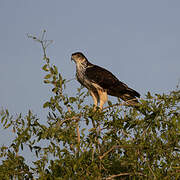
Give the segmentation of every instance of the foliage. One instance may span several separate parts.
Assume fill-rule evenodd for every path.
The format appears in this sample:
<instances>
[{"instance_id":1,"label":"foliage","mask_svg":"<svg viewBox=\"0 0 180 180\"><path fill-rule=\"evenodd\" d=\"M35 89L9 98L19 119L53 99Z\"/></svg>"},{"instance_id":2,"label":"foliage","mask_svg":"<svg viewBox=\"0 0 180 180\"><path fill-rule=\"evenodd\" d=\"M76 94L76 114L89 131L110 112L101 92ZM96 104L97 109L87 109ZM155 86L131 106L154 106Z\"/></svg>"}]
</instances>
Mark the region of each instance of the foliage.
<instances>
[{"instance_id":1,"label":"foliage","mask_svg":"<svg viewBox=\"0 0 180 180\"><path fill-rule=\"evenodd\" d=\"M9 146L2 146L0 153L2 159L0 167L0 179L54 179L152 179L176 179L180 178L180 141L180 90L175 90L168 94L157 94L153 96L148 92L145 99L140 99L140 104L138 108L128 107L123 107L123 103L113 104L110 101L108 106L101 111L93 111L93 108L84 103L85 98L90 95L78 87L76 96L70 97L66 92L66 88L68 81L62 77L56 66L50 64L50 60L46 54L46 49L51 41L44 40L45 30L41 38L28 36L41 43L44 54L44 64L42 69L47 73L44 78L44 83L49 84L53 87L52 91L52 95L48 101L44 103L43 107L47 109L48 113L46 124L41 123L39 119L30 110L24 118L20 113L16 118L11 116L7 110L0 111L1 123L5 129L12 129L15 137ZM25 147L30 149L31 156L37 156L36 160L33 162L33 166L26 164L26 158L21 155Z\"/></svg>"}]
</instances>

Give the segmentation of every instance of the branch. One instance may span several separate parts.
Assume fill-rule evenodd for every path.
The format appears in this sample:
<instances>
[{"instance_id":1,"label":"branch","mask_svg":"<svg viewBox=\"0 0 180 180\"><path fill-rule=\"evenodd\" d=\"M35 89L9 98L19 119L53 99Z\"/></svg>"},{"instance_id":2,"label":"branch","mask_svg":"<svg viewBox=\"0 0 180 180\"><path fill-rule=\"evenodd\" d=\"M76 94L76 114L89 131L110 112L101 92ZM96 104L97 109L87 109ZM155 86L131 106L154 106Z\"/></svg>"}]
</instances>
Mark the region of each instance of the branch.
<instances>
[{"instance_id":1,"label":"branch","mask_svg":"<svg viewBox=\"0 0 180 180\"><path fill-rule=\"evenodd\" d=\"M72 116L74 117L70 118L76 120L76 124L77 136L78 148L79 150L80 144L80 137L79 124L78 123L80 119L81 115L80 113L78 116ZM71 113L70 107L69 109L68 107L68 112ZM67 119L66 118L66 120L67 120ZM68 118L68 120L69 120L69 119Z\"/></svg>"},{"instance_id":2,"label":"branch","mask_svg":"<svg viewBox=\"0 0 180 180\"><path fill-rule=\"evenodd\" d=\"M142 154L138 151L138 153L142 158L144 162L147 162L148 167L150 171L153 175L155 180L157 179L157 178L152 169L149 163L143 156L144 155L140 155Z\"/></svg>"},{"instance_id":3,"label":"branch","mask_svg":"<svg viewBox=\"0 0 180 180\"><path fill-rule=\"evenodd\" d=\"M153 171L148 162L147 163L148 167L153 175L155 180L157 179L157 178Z\"/></svg>"},{"instance_id":4,"label":"branch","mask_svg":"<svg viewBox=\"0 0 180 180\"><path fill-rule=\"evenodd\" d=\"M119 145L115 145L113 146L101 156L99 156L100 161L101 160L109 153L114 149L121 148L136 148L132 146Z\"/></svg>"},{"instance_id":5,"label":"branch","mask_svg":"<svg viewBox=\"0 0 180 180\"><path fill-rule=\"evenodd\" d=\"M101 156L99 156L100 161L101 160L109 153L118 146L115 145L113 146L106 152Z\"/></svg>"},{"instance_id":6,"label":"branch","mask_svg":"<svg viewBox=\"0 0 180 180\"><path fill-rule=\"evenodd\" d=\"M42 47L43 50L44 60L46 60L47 63L49 63L49 59L47 58L46 51L47 47L54 41L50 40L46 40L44 39L46 32L46 30L43 30L42 33L41 37L37 38L38 37L28 34L27 33L27 37L32 39L40 43Z\"/></svg>"},{"instance_id":7,"label":"branch","mask_svg":"<svg viewBox=\"0 0 180 180\"><path fill-rule=\"evenodd\" d=\"M122 102L123 103L118 103L111 105L108 106L103 108L103 110L107 109L111 107L120 106L126 105L127 106L134 106L127 103L130 102L134 100L138 100L135 98L133 99L132 99ZM137 105L133 105L136 106L139 104L137 102Z\"/></svg>"},{"instance_id":8,"label":"branch","mask_svg":"<svg viewBox=\"0 0 180 180\"><path fill-rule=\"evenodd\" d=\"M57 123L60 127L64 122L72 120L77 120L78 122L81 116L81 114L76 115L78 116L74 116L70 118L67 118L63 120L58 123Z\"/></svg>"},{"instance_id":9,"label":"branch","mask_svg":"<svg viewBox=\"0 0 180 180\"><path fill-rule=\"evenodd\" d=\"M125 176L132 175L136 175L147 176L139 172L136 173L121 173L116 175L112 175L107 178L106 179L106 180L110 180L116 177Z\"/></svg>"},{"instance_id":10,"label":"branch","mask_svg":"<svg viewBox=\"0 0 180 180\"><path fill-rule=\"evenodd\" d=\"M76 122L76 126L77 134L77 140L79 146L80 144L80 135L79 126L78 122Z\"/></svg>"},{"instance_id":11,"label":"branch","mask_svg":"<svg viewBox=\"0 0 180 180\"><path fill-rule=\"evenodd\" d=\"M146 128L143 132L141 136L144 137L144 136L148 130L151 124L151 121L147 126Z\"/></svg>"}]
</instances>

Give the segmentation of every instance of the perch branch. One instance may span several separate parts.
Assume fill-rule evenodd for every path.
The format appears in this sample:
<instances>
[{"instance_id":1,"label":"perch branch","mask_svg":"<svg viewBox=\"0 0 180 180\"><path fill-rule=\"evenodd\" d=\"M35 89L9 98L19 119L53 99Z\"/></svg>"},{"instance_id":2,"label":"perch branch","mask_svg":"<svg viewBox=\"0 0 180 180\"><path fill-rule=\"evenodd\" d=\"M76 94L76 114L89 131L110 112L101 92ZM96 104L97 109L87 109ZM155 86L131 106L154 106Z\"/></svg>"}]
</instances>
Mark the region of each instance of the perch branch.
<instances>
[{"instance_id":1,"label":"perch branch","mask_svg":"<svg viewBox=\"0 0 180 180\"><path fill-rule=\"evenodd\" d=\"M103 110L113 107L118 106L123 106L124 105L131 106L133 105L129 105L128 102L135 100L137 99L135 98L133 99L131 99L127 101L120 103L118 103L111 105L108 106L103 108Z\"/></svg>"}]
</instances>

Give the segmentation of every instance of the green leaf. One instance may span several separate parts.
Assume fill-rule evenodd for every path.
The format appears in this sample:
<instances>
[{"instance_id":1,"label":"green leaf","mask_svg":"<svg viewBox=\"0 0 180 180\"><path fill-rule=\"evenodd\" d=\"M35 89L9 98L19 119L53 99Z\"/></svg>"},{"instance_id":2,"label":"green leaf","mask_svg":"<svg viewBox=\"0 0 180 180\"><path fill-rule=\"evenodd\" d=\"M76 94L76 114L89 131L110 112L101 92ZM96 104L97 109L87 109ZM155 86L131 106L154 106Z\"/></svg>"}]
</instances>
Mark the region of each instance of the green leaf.
<instances>
[{"instance_id":1,"label":"green leaf","mask_svg":"<svg viewBox=\"0 0 180 180\"><path fill-rule=\"evenodd\" d=\"M1 123L3 123L3 122L6 117L7 116L3 116L1 119Z\"/></svg>"},{"instance_id":2,"label":"green leaf","mask_svg":"<svg viewBox=\"0 0 180 180\"><path fill-rule=\"evenodd\" d=\"M8 117L9 115L9 113L7 109L5 110L7 115Z\"/></svg>"},{"instance_id":3,"label":"green leaf","mask_svg":"<svg viewBox=\"0 0 180 180\"><path fill-rule=\"evenodd\" d=\"M47 84L51 82L50 80L44 80L44 83Z\"/></svg>"},{"instance_id":4,"label":"green leaf","mask_svg":"<svg viewBox=\"0 0 180 180\"><path fill-rule=\"evenodd\" d=\"M52 77L52 74L47 74L44 78L44 79L48 79Z\"/></svg>"},{"instance_id":5,"label":"green leaf","mask_svg":"<svg viewBox=\"0 0 180 180\"><path fill-rule=\"evenodd\" d=\"M48 64L46 64L41 68L45 71L49 71L48 66Z\"/></svg>"},{"instance_id":6,"label":"green leaf","mask_svg":"<svg viewBox=\"0 0 180 180\"><path fill-rule=\"evenodd\" d=\"M154 97L152 97L150 92L148 90L147 97L147 98L152 99Z\"/></svg>"},{"instance_id":7,"label":"green leaf","mask_svg":"<svg viewBox=\"0 0 180 180\"><path fill-rule=\"evenodd\" d=\"M76 101L76 98L74 97L70 97L69 100L70 103L72 103Z\"/></svg>"},{"instance_id":8,"label":"green leaf","mask_svg":"<svg viewBox=\"0 0 180 180\"><path fill-rule=\"evenodd\" d=\"M43 104L43 108L45 108L49 107L50 103L48 102L47 102Z\"/></svg>"},{"instance_id":9,"label":"green leaf","mask_svg":"<svg viewBox=\"0 0 180 180\"><path fill-rule=\"evenodd\" d=\"M54 64L54 72L56 76L58 74L58 70L56 66Z\"/></svg>"},{"instance_id":10,"label":"green leaf","mask_svg":"<svg viewBox=\"0 0 180 180\"><path fill-rule=\"evenodd\" d=\"M11 123L10 123L6 125L5 128L6 129L10 127L11 125Z\"/></svg>"},{"instance_id":11,"label":"green leaf","mask_svg":"<svg viewBox=\"0 0 180 180\"><path fill-rule=\"evenodd\" d=\"M51 66L50 69L51 74L54 74L54 70Z\"/></svg>"},{"instance_id":12,"label":"green leaf","mask_svg":"<svg viewBox=\"0 0 180 180\"><path fill-rule=\"evenodd\" d=\"M108 101L108 105L111 106L112 106L112 102L110 101Z\"/></svg>"}]
</instances>

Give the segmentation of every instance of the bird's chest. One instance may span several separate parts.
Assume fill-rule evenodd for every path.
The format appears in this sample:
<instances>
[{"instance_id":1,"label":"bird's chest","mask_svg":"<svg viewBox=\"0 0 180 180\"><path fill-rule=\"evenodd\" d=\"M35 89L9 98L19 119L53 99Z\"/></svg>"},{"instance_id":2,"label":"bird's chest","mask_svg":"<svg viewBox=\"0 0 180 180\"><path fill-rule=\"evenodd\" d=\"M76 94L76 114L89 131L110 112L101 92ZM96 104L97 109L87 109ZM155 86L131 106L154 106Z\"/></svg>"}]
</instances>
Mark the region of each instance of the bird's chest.
<instances>
[{"instance_id":1,"label":"bird's chest","mask_svg":"<svg viewBox=\"0 0 180 180\"><path fill-rule=\"evenodd\" d=\"M91 86L91 84L87 77L86 77L85 73L86 69L81 67L78 67L77 65L76 70L76 76L78 81L84 86L89 89Z\"/></svg>"}]
</instances>

